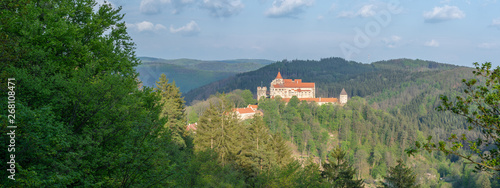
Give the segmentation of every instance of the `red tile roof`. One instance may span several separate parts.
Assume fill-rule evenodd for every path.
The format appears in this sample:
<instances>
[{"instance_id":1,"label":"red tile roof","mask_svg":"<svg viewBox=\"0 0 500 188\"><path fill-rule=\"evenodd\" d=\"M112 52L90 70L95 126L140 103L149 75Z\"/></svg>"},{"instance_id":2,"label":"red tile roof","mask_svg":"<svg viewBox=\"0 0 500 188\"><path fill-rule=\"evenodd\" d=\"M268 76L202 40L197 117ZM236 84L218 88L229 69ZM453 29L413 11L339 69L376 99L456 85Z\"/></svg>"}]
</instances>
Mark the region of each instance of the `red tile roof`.
<instances>
[{"instance_id":1,"label":"red tile roof","mask_svg":"<svg viewBox=\"0 0 500 188\"><path fill-rule=\"evenodd\" d=\"M281 72L278 72L277 77L274 79L282 79L282 77L280 73Z\"/></svg>"},{"instance_id":2,"label":"red tile roof","mask_svg":"<svg viewBox=\"0 0 500 188\"><path fill-rule=\"evenodd\" d=\"M338 102L338 99L336 98L319 98L319 102Z\"/></svg>"},{"instance_id":3,"label":"red tile roof","mask_svg":"<svg viewBox=\"0 0 500 188\"><path fill-rule=\"evenodd\" d=\"M315 87L315 83L300 83L290 82L286 82L283 84L276 84L272 86L275 88L313 88Z\"/></svg>"},{"instance_id":4,"label":"red tile roof","mask_svg":"<svg viewBox=\"0 0 500 188\"><path fill-rule=\"evenodd\" d=\"M312 83L302 82L302 79L294 79L296 80L288 79L283 79L284 84L276 84L272 86L275 88L313 88L315 87L315 83Z\"/></svg>"},{"instance_id":5,"label":"red tile roof","mask_svg":"<svg viewBox=\"0 0 500 188\"><path fill-rule=\"evenodd\" d=\"M197 123L192 123L194 124L191 124L186 127L186 131L190 131L190 130L194 131L198 130L197 129L196 125L197 127Z\"/></svg>"},{"instance_id":6,"label":"red tile roof","mask_svg":"<svg viewBox=\"0 0 500 188\"><path fill-rule=\"evenodd\" d=\"M255 113L255 111L251 108L237 108L233 110L236 111L240 114L251 113Z\"/></svg>"},{"instance_id":7,"label":"red tile roof","mask_svg":"<svg viewBox=\"0 0 500 188\"><path fill-rule=\"evenodd\" d=\"M258 107L258 105L248 105L248 108L257 109Z\"/></svg>"},{"instance_id":8,"label":"red tile roof","mask_svg":"<svg viewBox=\"0 0 500 188\"><path fill-rule=\"evenodd\" d=\"M336 98L299 98L299 101L316 102L338 102L338 99ZM289 102L291 98L283 98L282 100L288 103Z\"/></svg>"}]
</instances>

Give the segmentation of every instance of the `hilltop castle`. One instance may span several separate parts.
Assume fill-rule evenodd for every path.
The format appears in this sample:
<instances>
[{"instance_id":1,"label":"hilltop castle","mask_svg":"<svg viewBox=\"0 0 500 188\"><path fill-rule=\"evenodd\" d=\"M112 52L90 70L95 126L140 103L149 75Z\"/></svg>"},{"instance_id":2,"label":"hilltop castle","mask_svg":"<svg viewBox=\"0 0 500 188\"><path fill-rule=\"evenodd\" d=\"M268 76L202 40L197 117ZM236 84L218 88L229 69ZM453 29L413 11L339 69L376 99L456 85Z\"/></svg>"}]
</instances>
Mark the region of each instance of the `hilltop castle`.
<instances>
[{"instance_id":1,"label":"hilltop castle","mask_svg":"<svg viewBox=\"0 0 500 188\"><path fill-rule=\"evenodd\" d=\"M340 102L341 105L347 103L348 96L344 88L340 94L340 101L336 98L315 98L315 83L303 82L302 83L302 79L294 79L296 80L288 79L283 79L279 71L276 77L270 84L269 97L272 98L279 96L286 102L288 102L292 96L296 96L302 101L312 102L314 101L320 105L328 103L336 104ZM267 98L267 87L257 87L257 99L263 97Z\"/></svg>"}]
</instances>

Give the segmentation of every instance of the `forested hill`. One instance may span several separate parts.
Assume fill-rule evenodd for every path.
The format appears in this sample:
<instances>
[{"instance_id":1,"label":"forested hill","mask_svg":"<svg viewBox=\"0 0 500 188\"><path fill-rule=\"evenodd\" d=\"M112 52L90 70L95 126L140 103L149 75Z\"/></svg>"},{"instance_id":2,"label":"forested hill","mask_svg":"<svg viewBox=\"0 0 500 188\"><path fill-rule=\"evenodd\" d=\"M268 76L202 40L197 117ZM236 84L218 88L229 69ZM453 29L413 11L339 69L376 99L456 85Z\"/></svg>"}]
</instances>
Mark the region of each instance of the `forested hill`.
<instances>
[{"instance_id":1,"label":"forested hill","mask_svg":"<svg viewBox=\"0 0 500 188\"><path fill-rule=\"evenodd\" d=\"M458 66L422 60L400 59L376 62L369 64L364 64L352 61L347 61L341 58L326 58L318 61L312 60L285 60L265 66L257 70L238 74L234 76L218 81L209 84L193 90L185 94L185 100L189 103L194 100L200 100L208 98L211 95L216 93L229 92L235 89L250 89L254 94L256 91L256 87L261 85L269 87L269 83L275 78L279 70L285 79L301 79L305 82L315 82L317 90L317 97L337 97L342 89L345 88L349 96L358 96L362 97L391 88L407 81L415 79L442 71L459 68Z\"/></svg>"},{"instance_id":2,"label":"forested hill","mask_svg":"<svg viewBox=\"0 0 500 188\"><path fill-rule=\"evenodd\" d=\"M475 175L471 174L473 167L453 156L440 153L426 153L413 157L407 157L405 150L414 146L416 141L423 142L428 138L435 142L449 138L450 134L463 135L469 140L475 140L482 134L477 130L468 130L469 124L462 118L453 114L436 110L442 103L439 95L445 95L454 98L465 88L461 80L474 78L471 68L442 64L428 61L401 59L377 62L370 64L363 64L345 61L339 58L331 58L318 61L283 61L249 73L240 74L224 83L218 82L211 86L229 90L233 88L254 90L263 79L266 86L274 78L279 67L284 78L300 78L317 83L316 87L320 96L332 95L337 97L341 88L345 87L351 97L346 105L318 105L301 101L296 98L285 105L280 99L269 99L259 100L258 108L263 112L263 121L271 133L281 135L289 144L295 159L306 161L312 158L319 164L326 160L328 152L338 146L349 152L347 159L357 168L357 177L363 179L368 187L376 186L388 172L389 167L395 166L398 159L402 159L411 165L417 174L416 178L421 187L486 187L482 183L490 184L494 187L499 187L497 181L488 176L479 174ZM215 95L204 101L195 101L186 109L189 123L200 122L206 108L213 104L217 104L217 98L221 96L239 108L256 102L248 99L249 91L234 90L223 95Z\"/></svg>"},{"instance_id":3,"label":"forested hill","mask_svg":"<svg viewBox=\"0 0 500 188\"><path fill-rule=\"evenodd\" d=\"M220 80L234 75L238 73L252 71L274 62L275 61L260 59L240 59L230 60L208 61L192 59L173 59L169 60L165 59L149 57L139 57L142 63L135 68L139 74L139 78L145 86L155 87L155 83L161 74L165 74L170 81L175 81L181 92L185 93L191 90L212 82Z\"/></svg>"}]
</instances>

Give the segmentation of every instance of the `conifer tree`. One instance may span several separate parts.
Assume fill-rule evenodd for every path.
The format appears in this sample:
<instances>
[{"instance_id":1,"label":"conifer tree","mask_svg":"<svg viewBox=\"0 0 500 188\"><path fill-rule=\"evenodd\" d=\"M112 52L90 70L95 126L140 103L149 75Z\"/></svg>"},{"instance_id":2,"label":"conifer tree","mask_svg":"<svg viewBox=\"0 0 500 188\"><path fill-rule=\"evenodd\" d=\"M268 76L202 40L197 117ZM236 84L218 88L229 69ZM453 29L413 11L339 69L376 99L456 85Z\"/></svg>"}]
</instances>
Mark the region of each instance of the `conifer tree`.
<instances>
[{"instance_id":1,"label":"conifer tree","mask_svg":"<svg viewBox=\"0 0 500 188\"><path fill-rule=\"evenodd\" d=\"M222 166L230 162L235 160L235 155L241 152L243 147L244 141L244 137L240 135L244 130L242 126L236 113L233 112L231 108L226 107L225 110L221 111L222 120L219 130L220 134L220 138L216 140L218 141L217 145L219 146L216 150L220 155ZM221 104L223 105L226 104L225 101Z\"/></svg>"},{"instance_id":2,"label":"conifer tree","mask_svg":"<svg viewBox=\"0 0 500 188\"><path fill-rule=\"evenodd\" d=\"M447 141L451 141L451 143L441 140L438 142L434 142L432 136L427 137L427 142L422 143L418 141L415 142L415 148L411 148L406 150L409 155L413 155L421 149L429 151L435 150L444 152L446 154L453 154L476 165L476 171L500 171L500 138L499 140L500 133L500 67L492 68L492 62L487 62L480 65L476 62L474 64L476 68L472 73L477 77L469 80L462 79L464 87L462 95L453 97L444 95L440 95L441 105L436 109L439 111L448 111L465 119L468 124L468 131L470 132L476 129L480 131L481 135L473 140L468 138L466 134L459 135L455 134L451 134ZM467 154L462 153L462 149L471 153ZM467 142L469 147L463 145ZM475 159L479 156L479 160Z\"/></svg>"},{"instance_id":3,"label":"conifer tree","mask_svg":"<svg viewBox=\"0 0 500 188\"><path fill-rule=\"evenodd\" d=\"M184 104L185 102L182 97L179 88L175 86L175 81L172 81L172 83L168 83L169 81L164 73L160 75L159 81L156 82L156 88L154 89L161 97L161 102L162 108L160 116L162 118L166 118L167 120L165 127L170 129L172 132L172 138L175 143L181 147L185 147L186 145L184 132L185 132L184 126L186 121L185 108Z\"/></svg>"},{"instance_id":4,"label":"conifer tree","mask_svg":"<svg viewBox=\"0 0 500 188\"><path fill-rule=\"evenodd\" d=\"M419 186L417 185L416 184L416 176L412 169L406 166L401 159L397 161L398 163L395 167L391 167L388 171L388 176L385 177L385 182L382 183L384 188L415 188Z\"/></svg>"},{"instance_id":5,"label":"conifer tree","mask_svg":"<svg viewBox=\"0 0 500 188\"><path fill-rule=\"evenodd\" d=\"M218 134L217 130L222 121L218 111L217 106L211 103L210 106L203 114L199 119L196 136L194 141L196 150L200 151L206 149L215 149L217 141L215 140L218 138Z\"/></svg>"},{"instance_id":6,"label":"conifer tree","mask_svg":"<svg viewBox=\"0 0 500 188\"><path fill-rule=\"evenodd\" d=\"M270 168L270 163L274 161L274 155L271 149L270 145L271 137L268 130L261 117L257 115L254 115L253 119L247 127L243 134L245 138L242 151L238 158L240 165L252 176L258 173L264 169Z\"/></svg>"},{"instance_id":7,"label":"conifer tree","mask_svg":"<svg viewBox=\"0 0 500 188\"><path fill-rule=\"evenodd\" d=\"M328 182L332 183L334 187L344 188L348 188L363 187L363 180L358 180L354 178L355 173L356 175L356 170L353 165L348 162L346 158L347 153L339 147L335 147L330 153L326 163L323 164L323 169L322 175Z\"/></svg>"},{"instance_id":8,"label":"conifer tree","mask_svg":"<svg viewBox=\"0 0 500 188\"><path fill-rule=\"evenodd\" d=\"M271 144L272 150L276 156L275 157L276 165L280 166L281 167L287 165L294 160L291 157L291 152L286 142L286 141L281 135L277 134L273 134L271 137Z\"/></svg>"},{"instance_id":9,"label":"conifer tree","mask_svg":"<svg viewBox=\"0 0 500 188\"><path fill-rule=\"evenodd\" d=\"M232 113L232 109L222 95L221 100L219 104L210 104L210 106L199 119L197 134L194 141L196 145L196 149L200 151L208 149L212 149L217 152L223 165L227 164L229 161L234 160L235 154L240 153L245 138L240 135L243 130L236 113Z\"/></svg>"}]
</instances>

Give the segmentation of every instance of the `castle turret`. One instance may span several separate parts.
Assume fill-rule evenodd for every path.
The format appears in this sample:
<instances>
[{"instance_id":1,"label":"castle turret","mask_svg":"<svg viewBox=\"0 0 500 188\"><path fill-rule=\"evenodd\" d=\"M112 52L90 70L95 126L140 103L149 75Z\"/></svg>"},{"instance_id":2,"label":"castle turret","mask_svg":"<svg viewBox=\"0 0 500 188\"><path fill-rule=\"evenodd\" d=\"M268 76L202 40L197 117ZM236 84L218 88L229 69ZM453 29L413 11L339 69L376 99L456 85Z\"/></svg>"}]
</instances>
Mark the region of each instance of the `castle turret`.
<instances>
[{"instance_id":1,"label":"castle turret","mask_svg":"<svg viewBox=\"0 0 500 188\"><path fill-rule=\"evenodd\" d=\"M284 84L283 79L279 71L276 77L272 82L271 85L278 84L283 84L283 82Z\"/></svg>"},{"instance_id":2,"label":"castle turret","mask_svg":"<svg viewBox=\"0 0 500 188\"><path fill-rule=\"evenodd\" d=\"M344 88L343 88L340 94L340 104L342 104L342 105L346 103L347 103L348 97L348 96Z\"/></svg>"},{"instance_id":3,"label":"castle turret","mask_svg":"<svg viewBox=\"0 0 500 188\"><path fill-rule=\"evenodd\" d=\"M267 87L257 87L257 100L260 100L261 97L267 98L266 91L267 93Z\"/></svg>"}]
</instances>

